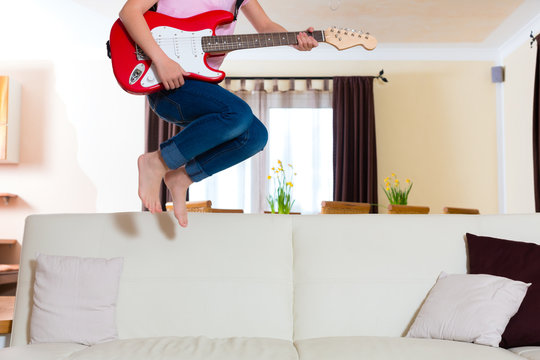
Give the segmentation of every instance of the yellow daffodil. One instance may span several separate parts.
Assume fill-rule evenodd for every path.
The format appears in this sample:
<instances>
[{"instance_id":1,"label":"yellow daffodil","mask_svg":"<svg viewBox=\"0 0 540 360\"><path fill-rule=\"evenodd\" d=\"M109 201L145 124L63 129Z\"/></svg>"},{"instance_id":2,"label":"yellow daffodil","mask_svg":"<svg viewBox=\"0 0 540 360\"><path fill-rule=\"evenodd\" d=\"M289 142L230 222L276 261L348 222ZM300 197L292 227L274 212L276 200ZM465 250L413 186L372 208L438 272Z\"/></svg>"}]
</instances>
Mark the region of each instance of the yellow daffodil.
<instances>
[{"instance_id":1,"label":"yellow daffodil","mask_svg":"<svg viewBox=\"0 0 540 360\"><path fill-rule=\"evenodd\" d=\"M276 213L289 214L294 203L292 197L293 177L296 173L292 174L287 170L284 169L284 165L281 160L277 160L277 166L271 168L275 175L276 176L268 176L268 180L273 179L273 192L268 195L266 199L270 207L272 213ZM287 164L289 168L293 168L293 164Z\"/></svg>"},{"instance_id":2,"label":"yellow daffodil","mask_svg":"<svg viewBox=\"0 0 540 360\"><path fill-rule=\"evenodd\" d=\"M403 189L400 185L400 182L395 173L392 173L390 177L386 177L384 180L384 185L383 190L390 203L390 204L407 205L407 200L413 184L409 178L405 180L407 184ZM392 187L391 182L393 182L393 186Z\"/></svg>"}]
</instances>

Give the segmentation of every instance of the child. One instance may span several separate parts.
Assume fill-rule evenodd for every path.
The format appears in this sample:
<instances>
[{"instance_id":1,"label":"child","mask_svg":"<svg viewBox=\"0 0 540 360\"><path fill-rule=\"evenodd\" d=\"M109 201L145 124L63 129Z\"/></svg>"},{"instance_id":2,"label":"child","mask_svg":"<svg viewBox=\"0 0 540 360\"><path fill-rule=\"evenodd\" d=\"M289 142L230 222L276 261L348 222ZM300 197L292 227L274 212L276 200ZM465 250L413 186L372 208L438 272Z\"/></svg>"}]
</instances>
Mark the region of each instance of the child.
<instances>
[{"instance_id":1,"label":"child","mask_svg":"<svg viewBox=\"0 0 540 360\"><path fill-rule=\"evenodd\" d=\"M180 133L160 145L160 150L141 155L138 160L139 176L139 196L151 213L161 212L159 193L162 178L170 191L173 199L175 217L183 228L187 226L187 212L185 200L188 187L192 184L247 159L263 149L267 141L268 135L266 128L253 114L248 105L238 97L216 84L184 78L186 73L178 63L170 59L161 49L153 38L142 15L157 3L157 11L178 18L185 18L212 10L226 10L234 13L236 0L144 0L128 0L120 12L120 18L131 37L151 60L165 90L149 95L148 99L151 107L162 119L185 127ZM244 0L241 9L258 33L283 32L287 31L268 17L257 0ZM308 51L317 46L317 41L305 33L299 33L297 50ZM216 35L233 34L235 22L216 28ZM208 62L211 67L218 68L225 57L211 57Z\"/></svg>"}]
</instances>

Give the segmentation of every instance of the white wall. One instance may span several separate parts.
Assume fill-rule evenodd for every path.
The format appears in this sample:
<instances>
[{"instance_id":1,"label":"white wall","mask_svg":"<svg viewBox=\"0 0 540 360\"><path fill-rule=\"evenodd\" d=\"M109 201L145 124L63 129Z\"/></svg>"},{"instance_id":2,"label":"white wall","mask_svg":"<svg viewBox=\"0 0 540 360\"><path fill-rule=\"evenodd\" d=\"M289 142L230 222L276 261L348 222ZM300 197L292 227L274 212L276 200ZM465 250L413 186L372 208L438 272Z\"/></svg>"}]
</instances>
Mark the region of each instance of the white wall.
<instances>
[{"instance_id":1,"label":"white wall","mask_svg":"<svg viewBox=\"0 0 540 360\"><path fill-rule=\"evenodd\" d=\"M21 116L21 159L19 165L0 165L0 191L18 194L20 198L6 206L0 203L0 238L14 238L21 241L24 219L28 214L64 212L107 212L140 210L140 202L137 195L137 156L144 151L144 97L127 94L117 86L104 48L110 27L118 15L100 13L73 1L64 0L46 1L30 0L25 2L13 1L1 1L3 18L0 24L0 31L3 35L0 56L0 74L10 76L22 85Z\"/></svg>"},{"instance_id":2,"label":"white wall","mask_svg":"<svg viewBox=\"0 0 540 360\"><path fill-rule=\"evenodd\" d=\"M532 138L533 99L534 89L534 76L536 57L536 47L531 49L529 43L523 43L518 49L504 59L506 78L504 84L504 152L506 187L506 197L505 201L507 205L506 212L511 213L535 212L534 196Z\"/></svg>"}]
</instances>

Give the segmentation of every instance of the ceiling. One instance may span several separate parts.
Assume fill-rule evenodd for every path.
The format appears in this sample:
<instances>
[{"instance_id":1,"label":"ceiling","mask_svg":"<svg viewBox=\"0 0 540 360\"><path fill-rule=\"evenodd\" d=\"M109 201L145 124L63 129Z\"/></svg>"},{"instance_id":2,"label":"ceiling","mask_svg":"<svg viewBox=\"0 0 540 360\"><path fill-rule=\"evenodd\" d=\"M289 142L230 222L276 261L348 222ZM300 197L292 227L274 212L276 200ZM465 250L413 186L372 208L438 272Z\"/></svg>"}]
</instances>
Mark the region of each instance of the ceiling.
<instances>
[{"instance_id":1,"label":"ceiling","mask_svg":"<svg viewBox=\"0 0 540 360\"><path fill-rule=\"evenodd\" d=\"M290 31L299 31L311 26L321 30L335 25L339 27L367 31L378 40L377 50L374 55L393 59L396 54L407 57L406 50L411 53L411 58L419 59L418 50L427 49L431 58L454 56L455 49L459 49L462 58L472 57L489 58L500 56L500 49L519 35L521 44L531 31L536 33L540 32L540 0L258 0L270 17ZM116 17L125 0L61 0L77 4L112 19ZM240 15L236 33L251 33L255 31L244 17Z\"/></svg>"},{"instance_id":2,"label":"ceiling","mask_svg":"<svg viewBox=\"0 0 540 360\"><path fill-rule=\"evenodd\" d=\"M380 44L403 44L407 43L426 44L451 44L466 43L483 44L487 46L500 46L524 26L540 14L540 0L292 0L258 0L270 17L291 31L301 30L309 26L324 28L334 25L341 27L367 31L377 38ZM240 19L237 30L242 32L252 30L244 19Z\"/></svg>"}]
</instances>

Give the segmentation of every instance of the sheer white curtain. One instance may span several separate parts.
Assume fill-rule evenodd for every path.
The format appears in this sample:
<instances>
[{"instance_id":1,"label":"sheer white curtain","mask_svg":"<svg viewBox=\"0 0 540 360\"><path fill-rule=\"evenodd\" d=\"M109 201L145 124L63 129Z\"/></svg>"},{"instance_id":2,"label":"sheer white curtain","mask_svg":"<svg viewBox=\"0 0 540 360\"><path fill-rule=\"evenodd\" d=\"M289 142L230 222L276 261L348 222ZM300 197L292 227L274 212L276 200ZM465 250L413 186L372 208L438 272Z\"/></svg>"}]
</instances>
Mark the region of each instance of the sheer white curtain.
<instances>
[{"instance_id":1,"label":"sheer white curtain","mask_svg":"<svg viewBox=\"0 0 540 360\"><path fill-rule=\"evenodd\" d=\"M331 80L265 79L255 80L244 79L240 80L226 80L222 85L246 101L251 107L254 113L265 125L269 132L269 141L264 150L247 160L200 182L190 186L190 201L211 200L214 208L241 208L247 213L259 213L269 209L266 200L270 184L267 178L271 167L276 165L278 158L286 165L292 164L296 173L293 195L295 202L294 211L305 213L319 212L321 200L332 200L332 139Z\"/></svg>"}]
</instances>

